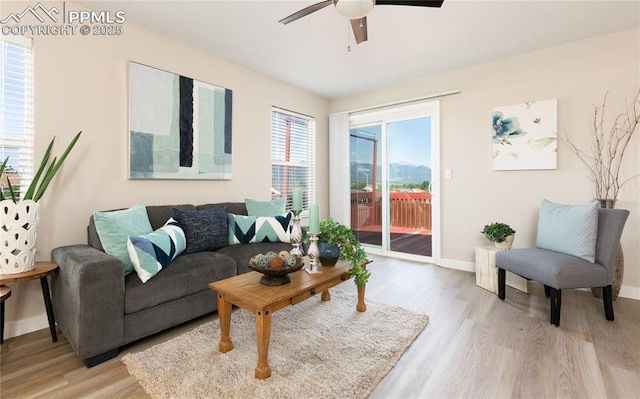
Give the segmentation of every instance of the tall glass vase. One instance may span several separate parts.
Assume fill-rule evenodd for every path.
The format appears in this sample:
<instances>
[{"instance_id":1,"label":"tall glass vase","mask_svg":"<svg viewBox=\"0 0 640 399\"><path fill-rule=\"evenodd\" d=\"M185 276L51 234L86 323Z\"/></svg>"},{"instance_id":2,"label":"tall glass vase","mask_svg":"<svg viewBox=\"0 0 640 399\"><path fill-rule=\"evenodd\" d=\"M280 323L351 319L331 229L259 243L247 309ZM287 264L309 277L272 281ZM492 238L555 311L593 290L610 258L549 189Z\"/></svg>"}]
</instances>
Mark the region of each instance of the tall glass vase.
<instances>
[{"instance_id":1,"label":"tall glass vase","mask_svg":"<svg viewBox=\"0 0 640 399\"><path fill-rule=\"evenodd\" d=\"M620 292L622 284L624 273L624 256L622 247L619 242L617 250L614 268L614 274L612 286L612 299L616 300ZM615 205L615 199L598 199L601 208L613 209ZM594 297L598 298L602 298L602 288L597 287L591 289Z\"/></svg>"}]
</instances>

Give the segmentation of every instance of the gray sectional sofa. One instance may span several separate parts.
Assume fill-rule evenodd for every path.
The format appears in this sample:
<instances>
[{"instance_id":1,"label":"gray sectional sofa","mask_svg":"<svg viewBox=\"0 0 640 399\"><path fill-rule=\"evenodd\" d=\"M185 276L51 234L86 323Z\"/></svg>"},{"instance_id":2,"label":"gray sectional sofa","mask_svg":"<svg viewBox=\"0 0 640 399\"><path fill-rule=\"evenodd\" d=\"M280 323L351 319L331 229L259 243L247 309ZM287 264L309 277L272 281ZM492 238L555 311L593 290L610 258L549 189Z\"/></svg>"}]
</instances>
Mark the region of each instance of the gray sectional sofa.
<instances>
[{"instance_id":1,"label":"gray sectional sofa","mask_svg":"<svg viewBox=\"0 0 640 399\"><path fill-rule=\"evenodd\" d=\"M59 265L59 269L52 277L52 298L56 322L65 337L87 368L117 356L120 347L124 345L217 310L216 293L208 288L208 283L250 271L248 264L251 257L258 253L291 249L291 244L279 242L231 245L216 250L180 254L172 263L144 284L134 272L125 276L123 262L104 251L92 217L88 229L88 245L82 244L55 248L52 252L52 261ZM203 210L215 207L224 207L226 212L241 215L247 215L245 203L219 203L221 204L146 206L152 229L159 229L173 214L173 208L188 210Z\"/></svg>"}]
</instances>

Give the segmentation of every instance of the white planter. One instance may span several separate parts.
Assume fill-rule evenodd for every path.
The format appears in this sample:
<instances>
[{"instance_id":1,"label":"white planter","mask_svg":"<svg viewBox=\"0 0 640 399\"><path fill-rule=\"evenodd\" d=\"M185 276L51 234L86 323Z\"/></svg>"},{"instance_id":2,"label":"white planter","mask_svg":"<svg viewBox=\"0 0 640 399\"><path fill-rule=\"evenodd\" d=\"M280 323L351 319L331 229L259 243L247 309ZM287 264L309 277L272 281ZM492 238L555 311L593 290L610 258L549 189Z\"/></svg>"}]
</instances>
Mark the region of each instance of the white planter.
<instances>
[{"instance_id":1,"label":"white planter","mask_svg":"<svg viewBox=\"0 0 640 399\"><path fill-rule=\"evenodd\" d=\"M11 200L0 201L0 274L10 274L21 273L35 269L35 255L36 247L37 227L39 220L39 205L37 202L30 200L21 201L16 204Z\"/></svg>"},{"instance_id":2,"label":"white planter","mask_svg":"<svg viewBox=\"0 0 640 399\"><path fill-rule=\"evenodd\" d=\"M494 244L495 248L502 250L507 250L511 248L513 243L514 238L514 234L511 235L506 237L504 241L499 243L497 242L492 243Z\"/></svg>"}]
</instances>

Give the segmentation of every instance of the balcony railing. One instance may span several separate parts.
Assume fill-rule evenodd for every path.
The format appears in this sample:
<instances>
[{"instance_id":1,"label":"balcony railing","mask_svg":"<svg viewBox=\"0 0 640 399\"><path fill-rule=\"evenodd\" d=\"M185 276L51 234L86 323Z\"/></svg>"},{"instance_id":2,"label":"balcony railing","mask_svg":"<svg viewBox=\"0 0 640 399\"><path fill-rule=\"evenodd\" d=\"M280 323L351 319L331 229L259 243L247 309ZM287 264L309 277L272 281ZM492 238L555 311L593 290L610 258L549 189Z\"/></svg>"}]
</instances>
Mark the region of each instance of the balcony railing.
<instances>
[{"instance_id":1,"label":"balcony railing","mask_svg":"<svg viewBox=\"0 0 640 399\"><path fill-rule=\"evenodd\" d=\"M417 230L431 230L432 226L431 209L431 194L427 192L393 192L389 194L390 200L390 217L391 227L403 228ZM372 193L368 192L355 192L351 194L351 223L352 229L357 230L367 229L370 226L382 226L382 198L380 193L376 193L375 200Z\"/></svg>"}]
</instances>

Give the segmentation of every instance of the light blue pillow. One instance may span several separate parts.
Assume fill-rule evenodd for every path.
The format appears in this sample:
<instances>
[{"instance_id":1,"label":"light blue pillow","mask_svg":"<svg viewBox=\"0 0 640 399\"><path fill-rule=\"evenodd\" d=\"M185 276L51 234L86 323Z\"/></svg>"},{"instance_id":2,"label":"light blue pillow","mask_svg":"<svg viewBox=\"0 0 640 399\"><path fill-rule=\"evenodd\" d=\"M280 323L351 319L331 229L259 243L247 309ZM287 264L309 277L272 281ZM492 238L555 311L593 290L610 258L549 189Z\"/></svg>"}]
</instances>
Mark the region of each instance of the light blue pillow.
<instances>
[{"instance_id":1,"label":"light blue pillow","mask_svg":"<svg viewBox=\"0 0 640 399\"><path fill-rule=\"evenodd\" d=\"M130 259L133 266L141 281L144 283L154 276L161 270L166 267L181 253L186 249L186 240L184 231L174 219L170 218L162 227L149 234L137 236L129 236L127 243L127 247Z\"/></svg>"},{"instance_id":2,"label":"light blue pillow","mask_svg":"<svg viewBox=\"0 0 640 399\"><path fill-rule=\"evenodd\" d=\"M141 235L151 233L153 230L149 221L145 206L139 203L134 205L128 209L118 211L104 212L94 212L93 216L97 232L105 252L117 258L123 262L125 266L125 275L131 273L134 269L129 257L127 246L127 241L129 236Z\"/></svg>"},{"instance_id":3,"label":"light blue pillow","mask_svg":"<svg viewBox=\"0 0 640 399\"><path fill-rule=\"evenodd\" d=\"M285 198L268 201L260 201L252 199L246 198L245 203L247 210L248 216L262 216L271 217L284 214L285 212Z\"/></svg>"},{"instance_id":4,"label":"light blue pillow","mask_svg":"<svg viewBox=\"0 0 640 399\"><path fill-rule=\"evenodd\" d=\"M540 208L537 232L536 247L567 254L582 258L590 262L595 262L598 219L598 209L599 205L597 201L583 205L564 205L551 202L547 200L543 200Z\"/></svg>"}]
</instances>

